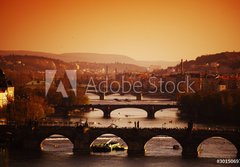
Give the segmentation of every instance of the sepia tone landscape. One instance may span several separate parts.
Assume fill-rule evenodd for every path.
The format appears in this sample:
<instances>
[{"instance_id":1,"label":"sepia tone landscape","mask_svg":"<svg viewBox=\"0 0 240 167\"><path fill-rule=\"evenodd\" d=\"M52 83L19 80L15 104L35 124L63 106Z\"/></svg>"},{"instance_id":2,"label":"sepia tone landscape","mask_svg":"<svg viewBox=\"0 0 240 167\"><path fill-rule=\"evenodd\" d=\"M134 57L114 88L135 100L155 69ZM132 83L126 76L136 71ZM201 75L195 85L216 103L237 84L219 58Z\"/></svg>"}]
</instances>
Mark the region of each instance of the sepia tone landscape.
<instances>
[{"instance_id":1,"label":"sepia tone landscape","mask_svg":"<svg viewBox=\"0 0 240 167\"><path fill-rule=\"evenodd\" d=\"M0 19L3 26L0 32L0 165L6 167L36 166L61 166L65 167L88 166L174 166L238 166L240 162L240 37L239 31L240 27L240 4L238 0L222 1L206 0L197 2L185 0L177 1L149 0L134 0L112 1L108 0L50 1L11 0L1 2L0 9Z\"/></svg>"}]
</instances>

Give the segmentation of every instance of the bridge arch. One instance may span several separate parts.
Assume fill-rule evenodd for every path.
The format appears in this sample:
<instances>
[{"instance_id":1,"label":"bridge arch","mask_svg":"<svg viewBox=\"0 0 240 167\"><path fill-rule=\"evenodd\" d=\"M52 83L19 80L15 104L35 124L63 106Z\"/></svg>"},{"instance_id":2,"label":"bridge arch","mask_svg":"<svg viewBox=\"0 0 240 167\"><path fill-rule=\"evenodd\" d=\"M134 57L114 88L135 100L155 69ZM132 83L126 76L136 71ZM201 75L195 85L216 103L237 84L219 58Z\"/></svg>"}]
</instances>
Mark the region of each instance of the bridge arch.
<instances>
[{"instance_id":1,"label":"bridge arch","mask_svg":"<svg viewBox=\"0 0 240 167\"><path fill-rule=\"evenodd\" d=\"M223 158L233 158L237 156L239 156L239 143L238 143L231 138L224 136L218 135L214 135L209 137L204 138L198 143L197 148L198 157L206 157ZM232 154L228 154L231 150ZM224 147L223 145L225 145L225 149ZM209 151L210 149L210 153ZM214 151L211 151L212 150Z\"/></svg>"},{"instance_id":2,"label":"bridge arch","mask_svg":"<svg viewBox=\"0 0 240 167\"><path fill-rule=\"evenodd\" d=\"M155 111L154 116L156 118L161 117L161 118L167 115L167 117L171 116L176 117L176 113L178 112L178 108L173 108L175 107L171 108L159 109ZM164 112L166 111L171 111L169 112Z\"/></svg>"},{"instance_id":3,"label":"bridge arch","mask_svg":"<svg viewBox=\"0 0 240 167\"><path fill-rule=\"evenodd\" d=\"M124 118L130 117L134 116L132 117L143 118L147 118L147 114L146 110L145 110L141 108L135 107L126 108L128 107L124 108L118 108L111 111L110 115L111 117L115 117ZM127 111L128 110L134 111L134 113Z\"/></svg>"},{"instance_id":4,"label":"bridge arch","mask_svg":"<svg viewBox=\"0 0 240 167\"><path fill-rule=\"evenodd\" d=\"M93 147L98 145L99 144L103 144L108 142L109 141L115 141L119 143L121 147L125 149L120 151L124 151L125 152L122 152L126 154L125 150L127 150L128 146L127 142L126 144L126 139L122 138L121 135L117 135L114 133L109 132L111 133L106 132L108 133L102 133L95 136L91 138L90 145L90 149L92 153L96 153L95 151L91 149Z\"/></svg>"},{"instance_id":5,"label":"bridge arch","mask_svg":"<svg viewBox=\"0 0 240 167\"><path fill-rule=\"evenodd\" d=\"M39 140L38 144L40 148L40 150L44 151L42 150L44 150L43 146L44 148L44 144L46 144L46 140L47 140L52 137L60 138L65 139L63 138L67 139L67 140L60 142L62 143L58 142L52 142L48 145L51 145L56 148L59 147L59 144L63 144L63 142L66 144L70 145L72 151L74 147L74 138L72 136L68 136L68 135L61 133L57 133L57 132L55 133L50 133L46 135L40 137ZM55 144L59 143L58 144L58 145ZM60 149L61 151L63 150L61 149Z\"/></svg>"},{"instance_id":6,"label":"bridge arch","mask_svg":"<svg viewBox=\"0 0 240 167\"><path fill-rule=\"evenodd\" d=\"M110 112L109 109L107 107L97 106L93 106L95 107L90 107L90 110L95 111L97 108L97 112L101 112L102 113L101 117L107 118L111 118L110 117L111 110ZM99 113L96 115L99 116Z\"/></svg>"},{"instance_id":7,"label":"bridge arch","mask_svg":"<svg viewBox=\"0 0 240 167\"><path fill-rule=\"evenodd\" d=\"M99 99L99 95L97 93L93 92L88 92L84 95L87 95L89 99L94 100L98 100Z\"/></svg>"},{"instance_id":8,"label":"bridge arch","mask_svg":"<svg viewBox=\"0 0 240 167\"><path fill-rule=\"evenodd\" d=\"M181 156L182 150L182 144L180 140L175 137L171 135L160 134L158 135L152 136L147 139L144 145L145 155L156 156L156 155L163 156Z\"/></svg>"}]
</instances>

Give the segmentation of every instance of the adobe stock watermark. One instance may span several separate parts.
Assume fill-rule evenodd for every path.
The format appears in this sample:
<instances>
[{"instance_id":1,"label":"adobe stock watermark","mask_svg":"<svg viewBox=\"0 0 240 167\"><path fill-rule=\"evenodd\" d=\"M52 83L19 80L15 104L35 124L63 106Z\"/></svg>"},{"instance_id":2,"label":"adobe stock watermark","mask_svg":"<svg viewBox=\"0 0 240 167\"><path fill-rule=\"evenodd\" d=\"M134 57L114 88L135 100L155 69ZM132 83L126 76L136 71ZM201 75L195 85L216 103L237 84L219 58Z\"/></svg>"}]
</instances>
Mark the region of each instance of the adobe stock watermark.
<instances>
[{"instance_id":1,"label":"adobe stock watermark","mask_svg":"<svg viewBox=\"0 0 240 167\"><path fill-rule=\"evenodd\" d=\"M118 94L118 93L122 94L135 93L145 93L152 94L159 93L163 94L165 93L169 94L178 93L195 93L193 86L195 83L195 81L190 81L190 77L186 76L184 80L181 80L177 82L172 81L161 78L151 77L146 81L144 82L138 80L130 82L131 81L126 80L124 76L122 76L120 80L111 80L107 77L103 80L100 81L95 79L96 78L91 77L86 85L85 93L88 93L89 91L93 91L96 93L107 93L109 92ZM76 97L77 95L77 75L76 70L65 70L66 76L71 86L71 91L72 89L74 93ZM53 82L56 75L57 70L46 70L45 73L45 95L47 96L49 90ZM60 81L56 87L56 92L60 92L64 98L68 98L67 90L66 90L64 85L62 81ZM147 85L152 89L145 89L146 85Z\"/></svg>"},{"instance_id":2,"label":"adobe stock watermark","mask_svg":"<svg viewBox=\"0 0 240 167\"><path fill-rule=\"evenodd\" d=\"M142 93L144 92L149 94L162 93L160 94L168 93L166 94L181 93L195 93L193 86L195 83L195 81L191 81L189 76L186 76L185 79L178 82L171 81L167 81L162 78L150 77L149 78L147 82L144 82L137 80L133 82L126 80L124 76L122 76L120 81L106 79L101 81L96 84L96 83L93 77L90 77L89 81L87 85L86 92L88 92L88 90L93 90L89 88L93 88L94 92L99 93L106 93L110 92L116 94L121 93L119 94L138 93ZM151 86L151 90L144 90L144 85L147 85L146 84Z\"/></svg>"},{"instance_id":3,"label":"adobe stock watermark","mask_svg":"<svg viewBox=\"0 0 240 167\"><path fill-rule=\"evenodd\" d=\"M66 75L69 81L73 91L76 97L77 95L77 75L76 70L65 70ZM45 96L47 96L49 90L52 84L56 74L57 70L46 70L45 73ZM56 92L57 92L61 93L64 98L68 98L68 95L63 83L63 81L62 82L61 80L57 86Z\"/></svg>"}]
</instances>

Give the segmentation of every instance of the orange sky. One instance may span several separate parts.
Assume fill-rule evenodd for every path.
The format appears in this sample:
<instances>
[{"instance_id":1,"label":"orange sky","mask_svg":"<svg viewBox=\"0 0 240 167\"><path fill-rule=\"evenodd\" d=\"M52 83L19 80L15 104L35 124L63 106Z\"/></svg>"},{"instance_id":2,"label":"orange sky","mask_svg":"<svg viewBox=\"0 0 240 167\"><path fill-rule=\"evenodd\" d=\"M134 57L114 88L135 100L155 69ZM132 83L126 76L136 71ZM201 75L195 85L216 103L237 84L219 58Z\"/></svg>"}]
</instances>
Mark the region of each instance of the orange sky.
<instances>
[{"instance_id":1,"label":"orange sky","mask_svg":"<svg viewBox=\"0 0 240 167\"><path fill-rule=\"evenodd\" d=\"M183 0L0 0L0 50L23 50L44 51L56 53L73 52L87 52L123 54L139 60L178 60L182 58L187 59L195 59L195 57L203 54L214 53L225 51L240 51L240 0L193 0L189 1Z\"/></svg>"}]
</instances>

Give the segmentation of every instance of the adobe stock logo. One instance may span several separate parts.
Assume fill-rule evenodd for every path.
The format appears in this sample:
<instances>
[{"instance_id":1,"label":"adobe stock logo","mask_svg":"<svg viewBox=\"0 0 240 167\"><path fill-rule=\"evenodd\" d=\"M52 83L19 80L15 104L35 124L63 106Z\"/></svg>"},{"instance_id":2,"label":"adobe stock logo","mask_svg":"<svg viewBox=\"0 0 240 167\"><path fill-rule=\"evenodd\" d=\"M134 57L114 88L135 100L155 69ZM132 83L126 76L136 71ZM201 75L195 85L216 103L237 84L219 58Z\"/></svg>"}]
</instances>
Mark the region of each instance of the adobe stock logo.
<instances>
[{"instance_id":1,"label":"adobe stock logo","mask_svg":"<svg viewBox=\"0 0 240 167\"><path fill-rule=\"evenodd\" d=\"M52 84L57 71L58 70L45 70L45 95L47 96L49 90ZM77 75L76 70L65 70L66 75L69 81L73 91L76 97L77 95ZM68 95L66 90L62 81L60 81L57 87L57 88L56 92L60 92L64 98L68 98Z\"/></svg>"}]
</instances>

